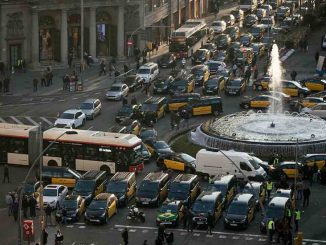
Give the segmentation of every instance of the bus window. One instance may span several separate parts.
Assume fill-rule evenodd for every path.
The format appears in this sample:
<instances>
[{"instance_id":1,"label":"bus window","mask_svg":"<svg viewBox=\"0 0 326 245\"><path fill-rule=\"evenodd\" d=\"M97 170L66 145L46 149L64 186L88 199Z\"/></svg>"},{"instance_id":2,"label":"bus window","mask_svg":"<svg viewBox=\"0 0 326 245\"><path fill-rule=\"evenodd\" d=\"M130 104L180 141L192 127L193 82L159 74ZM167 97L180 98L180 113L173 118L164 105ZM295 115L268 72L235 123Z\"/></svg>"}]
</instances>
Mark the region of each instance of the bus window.
<instances>
[{"instance_id":1,"label":"bus window","mask_svg":"<svg viewBox=\"0 0 326 245\"><path fill-rule=\"evenodd\" d=\"M110 148L106 147L103 147L99 148L99 160L102 161L107 162L112 161L114 160L112 150Z\"/></svg>"},{"instance_id":2,"label":"bus window","mask_svg":"<svg viewBox=\"0 0 326 245\"><path fill-rule=\"evenodd\" d=\"M27 144L26 140L22 139L9 139L9 147L8 151L13 153L26 154L28 153Z\"/></svg>"},{"instance_id":3,"label":"bus window","mask_svg":"<svg viewBox=\"0 0 326 245\"><path fill-rule=\"evenodd\" d=\"M46 152L45 155L47 156L51 156L53 157L62 155L61 154L60 147L59 143L57 143L53 144ZM45 149L50 143L51 142L45 142L45 144L43 148Z\"/></svg>"},{"instance_id":4,"label":"bus window","mask_svg":"<svg viewBox=\"0 0 326 245\"><path fill-rule=\"evenodd\" d=\"M85 147L85 151L84 158L86 160L94 160L94 161L98 160L98 148L95 146L88 145Z\"/></svg>"}]
</instances>

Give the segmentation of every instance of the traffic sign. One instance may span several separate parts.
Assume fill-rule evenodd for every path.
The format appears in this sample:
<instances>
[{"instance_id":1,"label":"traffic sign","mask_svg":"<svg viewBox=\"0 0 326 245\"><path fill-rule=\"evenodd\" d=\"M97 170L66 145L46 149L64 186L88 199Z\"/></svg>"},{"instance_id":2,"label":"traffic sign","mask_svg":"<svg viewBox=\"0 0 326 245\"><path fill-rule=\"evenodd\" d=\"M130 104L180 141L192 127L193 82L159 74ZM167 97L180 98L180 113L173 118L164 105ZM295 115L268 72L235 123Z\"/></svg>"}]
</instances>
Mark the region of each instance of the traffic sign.
<instances>
[{"instance_id":1,"label":"traffic sign","mask_svg":"<svg viewBox=\"0 0 326 245\"><path fill-rule=\"evenodd\" d=\"M23 223L23 228L24 240L28 241L32 241L34 238L34 227L33 220L24 220Z\"/></svg>"},{"instance_id":2,"label":"traffic sign","mask_svg":"<svg viewBox=\"0 0 326 245\"><path fill-rule=\"evenodd\" d=\"M132 40L128 40L127 44L129 45L127 46L132 46L133 45L133 41Z\"/></svg>"}]
</instances>

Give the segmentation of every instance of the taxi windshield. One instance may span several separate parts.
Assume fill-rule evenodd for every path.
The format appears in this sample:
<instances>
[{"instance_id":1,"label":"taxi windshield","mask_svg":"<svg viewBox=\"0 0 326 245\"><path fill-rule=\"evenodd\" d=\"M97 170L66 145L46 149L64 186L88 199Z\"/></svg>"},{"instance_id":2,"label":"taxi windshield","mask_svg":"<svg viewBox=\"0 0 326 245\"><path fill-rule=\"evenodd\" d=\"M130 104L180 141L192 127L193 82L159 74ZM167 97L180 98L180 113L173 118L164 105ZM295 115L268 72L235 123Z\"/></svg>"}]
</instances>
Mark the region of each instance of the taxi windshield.
<instances>
[{"instance_id":1,"label":"taxi windshield","mask_svg":"<svg viewBox=\"0 0 326 245\"><path fill-rule=\"evenodd\" d=\"M43 197L44 196L57 196L57 190L55 189L44 189Z\"/></svg>"},{"instance_id":2,"label":"taxi windshield","mask_svg":"<svg viewBox=\"0 0 326 245\"><path fill-rule=\"evenodd\" d=\"M164 206L163 204L160 210L161 213L178 213L178 206L173 204L165 204Z\"/></svg>"},{"instance_id":3,"label":"taxi windshield","mask_svg":"<svg viewBox=\"0 0 326 245\"><path fill-rule=\"evenodd\" d=\"M244 204L235 203L231 203L231 205L230 205L227 213L229 214L236 215L246 215L247 211L247 206Z\"/></svg>"},{"instance_id":4,"label":"taxi windshield","mask_svg":"<svg viewBox=\"0 0 326 245\"><path fill-rule=\"evenodd\" d=\"M221 192L223 196L225 196L227 192L227 186L222 184L218 184L212 183L213 184L209 184L207 188L208 191L215 191L213 192L219 191Z\"/></svg>"},{"instance_id":5,"label":"taxi windshield","mask_svg":"<svg viewBox=\"0 0 326 245\"><path fill-rule=\"evenodd\" d=\"M91 210L102 210L106 209L107 204L107 200L93 200L89 206L88 208Z\"/></svg>"},{"instance_id":6,"label":"taxi windshield","mask_svg":"<svg viewBox=\"0 0 326 245\"><path fill-rule=\"evenodd\" d=\"M125 182L114 181L110 181L107 186L106 191L109 193L122 193L126 191L127 187L127 183Z\"/></svg>"},{"instance_id":7,"label":"taxi windshield","mask_svg":"<svg viewBox=\"0 0 326 245\"><path fill-rule=\"evenodd\" d=\"M202 76L204 74L204 70L199 68L196 68L192 69L191 73L192 71L192 74Z\"/></svg>"},{"instance_id":8,"label":"taxi windshield","mask_svg":"<svg viewBox=\"0 0 326 245\"><path fill-rule=\"evenodd\" d=\"M91 103L82 103L80 109L83 109L88 110L93 109L93 104Z\"/></svg>"},{"instance_id":9,"label":"taxi windshield","mask_svg":"<svg viewBox=\"0 0 326 245\"><path fill-rule=\"evenodd\" d=\"M273 207L269 206L266 211L266 218L268 219L277 218L275 219L282 218L284 213L282 208L278 207Z\"/></svg>"},{"instance_id":10,"label":"taxi windshield","mask_svg":"<svg viewBox=\"0 0 326 245\"><path fill-rule=\"evenodd\" d=\"M91 180L78 180L77 182L74 190L78 192L92 192L94 190L95 186L95 181Z\"/></svg>"},{"instance_id":11,"label":"taxi windshield","mask_svg":"<svg viewBox=\"0 0 326 245\"><path fill-rule=\"evenodd\" d=\"M258 170L260 167L260 163L263 162L259 159L255 157L251 157L253 158L249 159L249 161L255 170Z\"/></svg>"},{"instance_id":12,"label":"taxi windshield","mask_svg":"<svg viewBox=\"0 0 326 245\"><path fill-rule=\"evenodd\" d=\"M205 213L212 212L214 209L214 202L197 201L196 201L193 206L192 210L197 213Z\"/></svg>"},{"instance_id":13,"label":"taxi windshield","mask_svg":"<svg viewBox=\"0 0 326 245\"><path fill-rule=\"evenodd\" d=\"M64 199L63 204L62 206L68 209L77 209L77 201L75 200L65 200Z\"/></svg>"}]
</instances>

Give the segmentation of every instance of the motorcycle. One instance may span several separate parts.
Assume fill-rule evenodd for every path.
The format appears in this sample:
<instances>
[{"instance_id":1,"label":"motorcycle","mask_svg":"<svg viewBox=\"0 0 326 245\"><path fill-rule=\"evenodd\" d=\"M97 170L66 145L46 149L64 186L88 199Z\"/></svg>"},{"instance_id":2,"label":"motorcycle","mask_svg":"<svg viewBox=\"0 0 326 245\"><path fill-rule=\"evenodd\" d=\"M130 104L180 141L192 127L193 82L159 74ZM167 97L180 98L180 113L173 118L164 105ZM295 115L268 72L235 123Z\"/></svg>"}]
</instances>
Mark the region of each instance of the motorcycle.
<instances>
[{"instance_id":1,"label":"motorcycle","mask_svg":"<svg viewBox=\"0 0 326 245\"><path fill-rule=\"evenodd\" d=\"M145 214L141 211L134 205L130 207L129 208L129 212L127 216L127 220L132 220L134 221L138 220L142 222L143 224L145 221Z\"/></svg>"}]
</instances>

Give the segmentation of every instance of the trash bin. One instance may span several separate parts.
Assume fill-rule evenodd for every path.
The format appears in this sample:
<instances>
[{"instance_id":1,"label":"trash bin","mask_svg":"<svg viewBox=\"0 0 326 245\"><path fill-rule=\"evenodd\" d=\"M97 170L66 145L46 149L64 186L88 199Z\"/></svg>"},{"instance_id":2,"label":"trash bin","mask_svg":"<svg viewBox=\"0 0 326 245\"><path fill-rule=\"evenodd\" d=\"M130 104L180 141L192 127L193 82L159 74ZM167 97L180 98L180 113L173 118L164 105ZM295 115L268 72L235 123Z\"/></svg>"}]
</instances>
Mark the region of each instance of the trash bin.
<instances>
[{"instance_id":1,"label":"trash bin","mask_svg":"<svg viewBox=\"0 0 326 245\"><path fill-rule=\"evenodd\" d=\"M76 88L76 82L74 81L70 81L70 92L74 92Z\"/></svg>"},{"instance_id":2,"label":"trash bin","mask_svg":"<svg viewBox=\"0 0 326 245\"><path fill-rule=\"evenodd\" d=\"M83 84L80 80L77 85L77 91L83 91Z\"/></svg>"}]
</instances>

